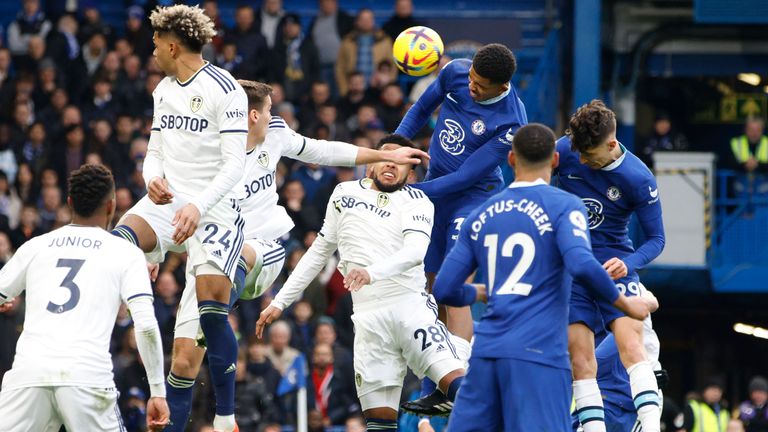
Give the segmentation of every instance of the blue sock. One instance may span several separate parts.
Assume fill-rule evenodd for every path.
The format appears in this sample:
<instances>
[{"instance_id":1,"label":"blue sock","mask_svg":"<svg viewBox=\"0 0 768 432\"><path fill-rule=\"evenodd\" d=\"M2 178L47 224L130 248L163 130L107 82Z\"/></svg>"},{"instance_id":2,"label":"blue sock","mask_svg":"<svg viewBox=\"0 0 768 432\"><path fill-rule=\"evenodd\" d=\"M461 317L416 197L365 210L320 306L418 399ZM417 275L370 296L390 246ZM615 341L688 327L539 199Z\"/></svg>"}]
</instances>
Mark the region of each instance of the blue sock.
<instances>
[{"instance_id":1,"label":"blue sock","mask_svg":"<svg viewBox=\"0 0 768 432\"><path fill-rule=\"evenodd\" d=\"M465 377L461 376L454 379L449 386L446 396L451 402L455 402L456 395Z\"/></svg>"},{"instance_id":2,"label":"blue sock","mask_svg":"<svg viewBox=\"0 0 768 432\"><path fill-rule=\"evenodd\" d=\"M134 245L140 248L138 238L134 230L129 227L125 225L117 225L111 232L111 234L124 239L128 241Z\"/></svg>"},{"instance_id":3,"label":"blue sock","mask_svg":"<svg viewBox=\"0 0 768 432\"><path fill-rule=\"evenodd\" d=\"M166 383L167 402L170 410L170 424L163 430L167 432L183 432L188 423L191 412L191 406L193 394L194 379L177 376L171 372L168 376Z\"/></svg>"},{"instance_id":4,"label":"blue sock","mask_svg":"<svg viewBox=\"0 0 768 432\"><path fill-rule=\"evenodd\" d=\"M235 375L238 350L237 342L233 331L228 321L228 314L229 308L227 304L214 301L199 301L198 306L200 317L200 324L207 342L207 355L216 401L216 414L220 416L228 416L234 414Z\"/></svg>"},{"instance_id":5,"label":"blue sock","mask_svg":"<svg viewBox=\"0 0 768 432\"><path fill-rule=\"evenodd\" d=\"M237 266L233 286L230 295L229 305L230 309L234 304L240 297L245 287L245 281L247 273L247 267L245 259L243 256L240 256L238 262Z\"/></svg>"},{"instance_id":6,"label":"blue sock","mask_svg":"<svg viewBox=\"0 0 768 432\"><path fill-rule=\"evenodd\" d=\"M428 396L434 392L437 388L436 384L430 379L426 377L422 380L422 383L420 397L421 398Z\"/></svg>"},{"instance_id":7,"label":"blue sock","mask_svg":"<svg viewBox=\"0 0 768 432\"><path fill-rule=\"evenodd\" d=\"M370 418L371 419L366 419L367 429L369 431L392 430L398 430L397 420L376 419Z\"/></svg>"}]
</instances>

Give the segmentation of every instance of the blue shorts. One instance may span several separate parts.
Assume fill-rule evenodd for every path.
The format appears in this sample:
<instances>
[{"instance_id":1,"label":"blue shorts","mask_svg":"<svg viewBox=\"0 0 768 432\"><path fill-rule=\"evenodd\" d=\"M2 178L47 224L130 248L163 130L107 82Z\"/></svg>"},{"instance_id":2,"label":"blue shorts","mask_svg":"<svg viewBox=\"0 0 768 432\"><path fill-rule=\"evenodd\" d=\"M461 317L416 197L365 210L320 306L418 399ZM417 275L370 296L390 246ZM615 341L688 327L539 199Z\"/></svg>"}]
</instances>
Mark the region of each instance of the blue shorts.
<instances>
[{"instance_id":1,"label":"blue shorts","mask_svg":"<svg viewBox=\"0 0 768 432\"><path fill-rule=\"evenodd\" d=\"M431 236L431 241L424 259L426 273L437 273L445 257L457 241L459 232L464 219L478 206L490 198L491 194L483 193L475 193L467 196L452 196L434 201L435 210L434 223Z\"/></svg>"},{"instance_id":2,"label":"blue shorts","mask_svg":"<svg viewBox=\"0 0 768 432\"><path fill-rule=\"evenodd\" d=\"M570 430L570 406L572 397L571 370L552 367L537 363L507 358L492 359L471 357L467 374L458 393L448 425L448 432L480 432L495 431L518 432L560 432Z\"/></svg>"},{"instance_id":3,"label":"blue shorts","mask_svg":"<svg viewBox=\"0 0 768 432\"><path fill-rule=\"evenodd\" d=\"M574 281L571 296L569 318L569 324L579 323L580 322L586 325L595 333L599 333L602 326L609 329L611 323L618 318L626 316L625 314L617 309L607 301L601 298L595 298L591 292L585 287ZM628 296L636 296L640 294L640 284L638 274L634 273L618 280L615 283L620 292Z\"/></svg>"}]
</instances>

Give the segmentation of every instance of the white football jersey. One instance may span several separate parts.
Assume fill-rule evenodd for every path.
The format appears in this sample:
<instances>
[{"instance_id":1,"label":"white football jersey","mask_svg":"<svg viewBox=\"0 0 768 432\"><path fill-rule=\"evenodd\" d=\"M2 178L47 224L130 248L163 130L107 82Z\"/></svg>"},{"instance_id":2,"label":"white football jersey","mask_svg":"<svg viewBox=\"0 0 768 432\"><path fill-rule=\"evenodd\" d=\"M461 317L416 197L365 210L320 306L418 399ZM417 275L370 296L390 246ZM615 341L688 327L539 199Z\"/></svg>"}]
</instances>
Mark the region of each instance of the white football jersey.
<instances>
[{"instance_id":1,"label":"white football jersey","mask_svg":"<svg viewBox=\"0 0 768 432\"><path fill-rule=\"evenodd\" d=\"M53 386L113 387L112 360L109 350L110 339L120 305L134 298L152 295L144 256L140 249L100 228L68 225L26 242L0 271L0 296L5 300L15 297L26 289L24 329L18 341L12 369L5 374L2 385L3 390L22 387Z\"/></svg>"},{"instance_id":2,"label":"white football jersey","mask_svg":"<svg viewBox=\"0 0 768 432\"><path fill-rule=\"evenodd\" d=\"M404 234L410 231L421 233L429 239L431 234L434 214L434 207L431 201L419 190L407 186L391 194L370 189L372 179L363 179L358 181L345 182L338 185L331 196L323 227L319 234L328 241L336 244L340 255L339 270L346 275L349 269L355 267L366 267L389 259L404 247ZM401 273L385 280L372 282L371 289L363 289L353 293L353 302L357 304L398 295L407 292L424 292L426 284L423 261Z\"/></svg>"},{"instance_id":3,"label":"white football jersey","mask_svg":"<svg viewBox=\"0 0 768 432\"><path fill-rule=\"evenodd\" d=\"M244 160L247 131L247 97L243 89L227 71L207 63L199 71L184 83L180 83L175 77L165 77L153 92L154 108L152 131L159 132L162 144L162 166L164 174L174 192L182 194L189 202L208 187L224 165L222 157L221 136L227 134L242 134L242 155ZM224 198L235 198L234 193L230 193Z\"/></svg>"},{"instance_id":4,"label":"white football jersey","mask_svg":"<svg viewBox=\"0 0 768 432\"><path fill-rule=\"evenodd\" d=\"M246 222L244 233L246 239L259 238L269 240L278 239L293 228L294 223L283 207L277 204L279 198L275 181L276 167L281 157L285 156L305 162L326 165L353 165L357 152L356 148L347 144L322 141L304 137L290 129L281 117L272 116L264 142L246 154L246 168L238 194L240 201L241 214Z\"/></svg>"}]
</instances>

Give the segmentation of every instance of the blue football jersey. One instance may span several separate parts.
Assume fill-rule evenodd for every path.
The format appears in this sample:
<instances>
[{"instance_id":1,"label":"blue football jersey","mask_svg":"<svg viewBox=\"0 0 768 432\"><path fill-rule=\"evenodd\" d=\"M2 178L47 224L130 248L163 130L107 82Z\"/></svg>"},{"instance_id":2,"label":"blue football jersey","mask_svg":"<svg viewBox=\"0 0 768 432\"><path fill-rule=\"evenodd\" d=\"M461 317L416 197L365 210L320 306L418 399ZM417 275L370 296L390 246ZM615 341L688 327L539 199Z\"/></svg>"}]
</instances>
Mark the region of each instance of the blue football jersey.
<instances>
[{"instance_id":1,"label":"blue football jersey","mask_svg":"<svg viewBox=\"0 0 768 432\"><path fill-rule=\"evenodd\" d=\"M660 254L664 244L662 213L656 181L652 173L642 161L622 146L624 152L621 157L606 167L596 170L580 163L578 152L571 150L571 139L565 136L557 140L557 150L560 155L560 163L556 174L559 187L581 198L587 210L593 250L597 259L602 263L613 257L623 259L627 265L630 274L647 264ZM642 246L641 254L636 254L632 242L629 238L629 224L632 213L636 213L643 229L649 240Z\"/></svg>"},{"instance_id":2,"label":"blue football jersey","mask_svg":"<svg viewBox=\"0 0 768 432\"><path fill-rule=\"evenodd\" d=\"M584 204L577 197L546 184L541 180L533 183L515 183L474 210L464 222L456 245L449 255L446 263L461 262L472 268L477 267L488 276L488 306L480 322L476 326L472 357L499 358L512 358L540 363L559 368L569 369L567 344L568 309L571 290L571 278L564 267L563 255L575 248L583 249L583 254L591 254Z\"/></svg>"},{"instance_id":3,"label":"blue football jersey","mask_svg":"<svg viewBox=\"0 0 768 432\"><path fill-rule=\"evenodd\" d=\"M458 171L471 155L484 146L491 146L489 157L492 163L476 178L466 178L463 185L453 186L454 190L441 192L441 194L460 192L463 188L486 191L500 189L503 181L499 164L504 161L511 146L512 136L519 128L527 123L525 108L515 89L511 84L508 91L496 98L481 102L476 102L470 97L468 76L472 61L465 59L458 59L450 62L443 68L436 79L408 112L395 132L410 138L420 130L437 107L442 104L430 143L429 153L431 158L425 181L433 180Z\"/></svg>"}]
</instances>

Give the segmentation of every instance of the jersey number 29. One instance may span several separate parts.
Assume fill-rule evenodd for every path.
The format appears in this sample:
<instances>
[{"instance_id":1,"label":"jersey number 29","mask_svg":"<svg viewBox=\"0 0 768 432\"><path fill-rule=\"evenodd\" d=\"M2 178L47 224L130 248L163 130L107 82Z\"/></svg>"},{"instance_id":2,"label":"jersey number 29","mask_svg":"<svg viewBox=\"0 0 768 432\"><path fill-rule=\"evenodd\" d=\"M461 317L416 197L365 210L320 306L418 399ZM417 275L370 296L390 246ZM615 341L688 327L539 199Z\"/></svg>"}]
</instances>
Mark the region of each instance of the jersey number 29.
<instances>
[{"instance_id":1,"label":"jersey number 29","mask_svg":"<svg viewBox=\"0 0 768 432\"><path fill-rule=\"evenodd\" d=\"M535 254L535 244L532 238L527 234L520 232L508 236L504 241L501 250L501 257L510 259L516 246L520 246L522 250L522 254L517 264L499 289L495 290L496 286L495 282L498 244L498 234L487 234L484 238L484 245L488 250L488 255L487 259L488 267L488 296L495 295L508 295L512 294L517 295L528 296L533 286L520 281L532 264Z\"/></svg>"}]
</instances>

